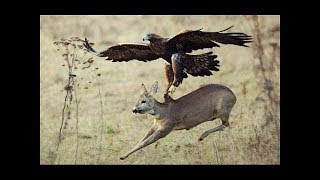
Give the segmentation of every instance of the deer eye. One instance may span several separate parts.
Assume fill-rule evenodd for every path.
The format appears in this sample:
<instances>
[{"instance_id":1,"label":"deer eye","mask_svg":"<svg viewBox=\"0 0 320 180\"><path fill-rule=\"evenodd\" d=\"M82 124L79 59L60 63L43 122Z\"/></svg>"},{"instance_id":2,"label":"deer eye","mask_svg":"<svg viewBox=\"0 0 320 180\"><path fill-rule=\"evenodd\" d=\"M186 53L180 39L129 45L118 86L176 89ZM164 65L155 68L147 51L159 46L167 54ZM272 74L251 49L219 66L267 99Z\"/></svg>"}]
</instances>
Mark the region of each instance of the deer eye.
<instances>
[{"instance_id":1,"label":"deer eye","mask_svg":"<svg viewBox=\"0 0 320 180\"><path fill-rule=\"evenodd\" d=\"M141 103L146 103L146 101L144 100L142 100Z\"/></svg>"}]
</instances>

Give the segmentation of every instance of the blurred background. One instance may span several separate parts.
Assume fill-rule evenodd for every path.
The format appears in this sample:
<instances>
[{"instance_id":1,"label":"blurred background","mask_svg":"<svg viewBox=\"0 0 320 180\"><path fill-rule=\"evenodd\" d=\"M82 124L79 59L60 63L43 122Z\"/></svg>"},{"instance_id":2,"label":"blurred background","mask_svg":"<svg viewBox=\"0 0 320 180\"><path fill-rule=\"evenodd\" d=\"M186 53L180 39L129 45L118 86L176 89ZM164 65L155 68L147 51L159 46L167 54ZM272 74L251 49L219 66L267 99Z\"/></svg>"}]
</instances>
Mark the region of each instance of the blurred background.
<instances>
[{"instance_id":1,"label":"blurred background","mask_svg":"<svg viewBox=\"0 0 320 180\"><path fill-rule=\"evenodd\" d=\"M280 164L280 16L158 16L139 15L135 16L40 16L40 164ZM213 133L201 142L197 140L203 132L221 124L220 119L201 124L191 130L173 131L166 137L134 153L125 160L119 160L120 156L134 147L149 130L153 122L153 118L149 115L134 114L130 111L139 98L141 82L145 84L149 90L155 81L159 82L158 94L154 98L163 103L163 94L166 83L164 71L164 61L161 59L145 63L140 61L122 62L112 62L87 54L83 60L79 62L79 68L74 69L76 86L74 87L76 95L63 113L69 113L62 123L62 111L64 107L66 92L65 88L68 83L69 73L62 51L53 42L77 36L81 39L88 38L96 50L100 51L119 43L144 43L142 39L146 33L154 33L170 38L182 31L187 30L220 31L233 25L235 26L226 32L241 32L253 36L254 42L249 44L249 48L222 44L220 48L214 48L213 52L218 55L220 62L220 71L213 72L213 76L205 77L195 77L189 76L176 90L172 97L176 99L196 89L202 84L215 83L223 84L231 89L237 97L237 101L231 113L230 120L230 127L221 132ZM84 60L90 58L94 60L89 68L82 68ZM61 125L64 124L61 133L61 141L58 141ZM78 48L79 54L84 52Z\"/></svg>"}]
</instances>

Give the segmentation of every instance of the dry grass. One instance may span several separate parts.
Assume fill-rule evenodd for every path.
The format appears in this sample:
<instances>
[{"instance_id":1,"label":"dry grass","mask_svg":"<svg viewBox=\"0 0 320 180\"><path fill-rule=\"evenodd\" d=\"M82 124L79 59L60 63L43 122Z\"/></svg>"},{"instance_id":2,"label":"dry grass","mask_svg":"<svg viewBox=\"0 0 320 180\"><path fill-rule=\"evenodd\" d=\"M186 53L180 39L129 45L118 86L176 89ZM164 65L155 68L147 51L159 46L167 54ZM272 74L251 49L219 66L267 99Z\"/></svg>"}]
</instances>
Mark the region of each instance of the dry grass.
<instances>
[{"instance_id":1,"label":"dry grass","mask_svg":"<svg viewBox=\"0 0 320 180\"><path fill-rule=\"evenodd\" d=\"M245 16L40 16L40 23L40 160L40 164L107 164L280 164L280 43L280 16L261 16L257 17ZM155 97L162 102L165 81L162 60L145 63L136 61L125 63L115 63L106 61L102 58L94 58L93 68L98 67L101 74L98 80L89 68L82 71L76 71L76 81L80 84L77 88L77 99L82 99L78 105L78 129L76 118L76 102L70 106L71 115L58 151L56 151L57 140L61 123L61 111L64 103L65 93L64 88L68 80L68 70L64 65L64 60L53 43L61 38L84 37L95 43L94 48L101 50L113 44L126 42L133 43L142 43L143 36L147 33L153 32L170 38L182 30L204 28L205 31L216 31L224 29L232 25L236 26L230 30L242 32L254 36L255 41L250 48L231 46L223 46L214 50L218 55L221 66L220 71L209 77L189 77L177 89L172 98L177 98L196 89L202 84L213 83L219 83L228 86L237 95L237 101L230 117L230 127L221 132L214 133L201 142L196 141L204 131L220 124L219 120L204 123L188 131L175 131L157 142L133 154L123 161L119 159L121 155L128 151L147 133L153 122L151 115L136 115L131 112L131 108L135 104L138 97L141 83L145 83L149 88L154 81L159 81L159 92Z\"/></svg>"}]
</instances>

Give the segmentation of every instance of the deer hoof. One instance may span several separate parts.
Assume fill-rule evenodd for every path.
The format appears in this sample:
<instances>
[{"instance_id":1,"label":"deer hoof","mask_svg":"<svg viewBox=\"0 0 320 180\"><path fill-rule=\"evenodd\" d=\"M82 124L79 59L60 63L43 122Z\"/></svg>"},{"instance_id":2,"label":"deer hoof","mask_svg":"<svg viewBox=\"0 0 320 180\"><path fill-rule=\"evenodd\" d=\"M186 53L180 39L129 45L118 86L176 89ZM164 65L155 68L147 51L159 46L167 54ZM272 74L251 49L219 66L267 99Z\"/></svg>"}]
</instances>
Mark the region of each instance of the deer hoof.
<instances>
[{"instance_id":1,"label":"deer hoof","mask_svg":"<svg viewBox=\"0 0 320 180\"><path fill-rule=\"evenodd\" d=\"M127 157L120 157L120 160L123 160Z\"/></svg>"},{"instance_id":2,"label":"deer hoof","mask_svg":"<svg viewBox=\"0 0 320 180\"><path fill-rule=\"evenodd\" d=\"M204 139L200 138L199 137L198 141L202 141Z\"/></svg>"}]
</instances>

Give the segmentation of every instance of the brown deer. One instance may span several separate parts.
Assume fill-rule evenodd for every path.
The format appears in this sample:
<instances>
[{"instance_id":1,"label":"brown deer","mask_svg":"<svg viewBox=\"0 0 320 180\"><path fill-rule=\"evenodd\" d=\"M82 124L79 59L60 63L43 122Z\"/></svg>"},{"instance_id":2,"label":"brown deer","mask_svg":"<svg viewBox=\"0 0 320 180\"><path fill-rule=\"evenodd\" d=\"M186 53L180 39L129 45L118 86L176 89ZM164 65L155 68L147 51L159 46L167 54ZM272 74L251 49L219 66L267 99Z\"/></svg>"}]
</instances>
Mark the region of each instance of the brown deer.
<instances>
[{"instance_id":1,"label":"brown deer","mask_svg":"<svg viewBox=\"0 0 320 180\"><path fill-rule=\"evenodd\" d=\"M143 114L148 113L154 117L154 122L152 128L136 146L119 159L123 160L131 154L140 149L145 147L166 136L173 130L181 130L185 129L188 130L204 122L213 120L220 118L223 124L208 130L203 133L198 140L201 141L211 133L222 130L229 125L228 119L231 111L236 101L236 97L230 89L222 85L216 84L211 84L205 85L190 93L175 100L168 96L166 98L164 103L161 103L154 99L153 95L157 92L158 84L156 81L151 88L151 93L148 92L144 84L142 84L142 89L140 97L134 108L132 109L133 113L138 113Z\"/></svg>"}]
</instances>

